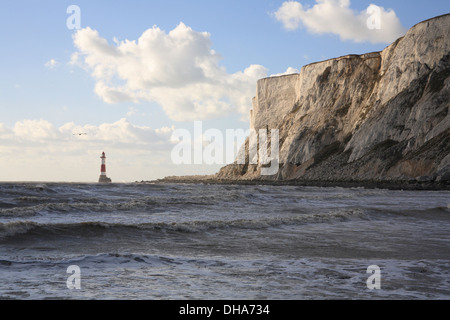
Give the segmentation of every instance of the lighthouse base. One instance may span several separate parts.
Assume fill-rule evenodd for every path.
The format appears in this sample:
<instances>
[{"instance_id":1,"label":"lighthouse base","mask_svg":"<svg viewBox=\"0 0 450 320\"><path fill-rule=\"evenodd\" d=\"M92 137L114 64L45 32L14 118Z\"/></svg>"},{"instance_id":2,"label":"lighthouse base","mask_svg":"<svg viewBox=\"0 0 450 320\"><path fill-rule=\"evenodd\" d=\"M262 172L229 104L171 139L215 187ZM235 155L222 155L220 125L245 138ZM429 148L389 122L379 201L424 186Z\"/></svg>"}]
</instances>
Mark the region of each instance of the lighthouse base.
<instances>
[{"instance_id":1,"label":"lighthouse base","mask_svg":"<svg viewBox=\"0 0 450 320\"><path fill-rule=\"evenodd\" d=\"M101 183L111 183L111 179L107 177L104 175L100 175L99 180L98 182Z\"/></svg>"}]
</instances>

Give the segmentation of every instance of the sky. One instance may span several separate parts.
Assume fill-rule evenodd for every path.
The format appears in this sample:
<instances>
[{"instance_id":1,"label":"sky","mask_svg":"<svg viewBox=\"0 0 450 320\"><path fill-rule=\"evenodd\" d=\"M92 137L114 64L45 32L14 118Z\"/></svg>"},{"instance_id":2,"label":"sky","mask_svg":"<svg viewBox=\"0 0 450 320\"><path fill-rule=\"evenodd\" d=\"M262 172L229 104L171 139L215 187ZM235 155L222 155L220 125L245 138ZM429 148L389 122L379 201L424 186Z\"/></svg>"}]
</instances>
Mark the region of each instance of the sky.
<instances>
[{"instance_id":1,"label":"sky","mask_svg":"<svg viewBox=\"0 0 450 320\"><path fill-rule=\"evenodd\" d=\"M254 0L167 0L163 1L141 0L121 1L3 0L0 5L0 38L2 42L0 53L0 181L96 182L100 174L101 153L106 152L107 175L115 182L150 180L176 175L213 174L228 162L235 146L227 141L226 130L248 130L249 114L258 79L271 76L298 72L307 64L348 54L359 54L382 50L418 22L450 12L450 1L438 0L421 1L411 0L386 1L314 0L284 1ZM198 143L205 156L198 161L184 148L183 161L179 161L180 141ZM218 157L218 147L207 149L213 142L224 150ZM218 133L208 140L208 132Z\"/></svg>"}]
</instances>

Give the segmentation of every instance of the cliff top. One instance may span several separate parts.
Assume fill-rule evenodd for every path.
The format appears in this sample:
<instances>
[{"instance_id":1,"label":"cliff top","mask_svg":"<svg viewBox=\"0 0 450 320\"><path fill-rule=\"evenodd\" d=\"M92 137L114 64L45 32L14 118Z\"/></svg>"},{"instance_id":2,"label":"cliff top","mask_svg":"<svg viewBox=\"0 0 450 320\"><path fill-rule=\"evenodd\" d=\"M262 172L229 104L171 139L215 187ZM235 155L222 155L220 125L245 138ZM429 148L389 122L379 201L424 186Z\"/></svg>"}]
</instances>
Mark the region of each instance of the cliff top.
<instances>
[{"instance_id":1,"label":"cliff top","mask_svg":"<svg viewBox=\"0 0 450 320\"><path fill-rule=\"evenodd\" d=\"M358 54L349 54L342 56L328 59L314 62L304 65L301 69L311 66L329 61L339 61L345 59L355 59L353 58L366 59L375 58L380 56L380 53L390 46L398 44L399 41L405 37L402 36L382 50L368 53ZM428 19L420 22L412 26L407 32L407 33L419 26L425 23L441 19L445 17L450 17L450 13L449 13L438 16ZM266 77L259 80L271 78L287 77L289 76L298 75L301 73L294 73L290 74L282 75Z\"/></svg>"}]
</instances>

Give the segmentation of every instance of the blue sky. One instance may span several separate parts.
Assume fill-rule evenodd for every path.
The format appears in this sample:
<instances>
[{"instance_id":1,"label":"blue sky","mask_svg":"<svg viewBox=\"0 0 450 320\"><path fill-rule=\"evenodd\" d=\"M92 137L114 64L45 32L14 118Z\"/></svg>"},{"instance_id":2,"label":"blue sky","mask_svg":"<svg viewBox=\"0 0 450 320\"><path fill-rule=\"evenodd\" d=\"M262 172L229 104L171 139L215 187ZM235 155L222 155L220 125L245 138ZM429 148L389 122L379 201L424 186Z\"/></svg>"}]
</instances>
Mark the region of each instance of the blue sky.
<instances>
[{"instance_id":1,"label":"blue sky","mask_svg":"<svg viewBox=\"0 0 450 320\"><path fill-rule=\"evenodd\" d=\"M193 120L202 120L204 128L230 129L237 128L248 129L247 115L258 78L300 69L306 64L347 54L380 51L390 44L390 39L420 21L450 12L450 2L441 0L419 1L350 1L346 0L298 1L287 5L282 1L255 0L199 1L173 0L167 1L66 1L46 0L42 1L6 0L0 4L0 37L2 44L0 57L0 180L81 181L96 181L98 177L101 151L106 151L108 172L114 181L148 180L174 174L196 174L216 172L223 164L175 166L170 160L170 151L173 146L170 136L175 128L193 129ZM384 25L382 42L357 33L357 24L347 32L341 25L354 22L342 20L349 11L356 17L373 3L396 17ZM71 4L80 7L81 30L69 30L65 22L71 15L65 11ZM171 30L180 39L188 41L187 52L182 51L184 47L176 47L170 36ZM201 62L205 74L195 78L194 61ZM127 52L120 60L112 60L111 51ZM86 137L76 137L71 133L82 130L93 133ZM156 71L143 71L151 61L157 61ZM176 49L164 59L165 50ZM126 45L126 40L143 45ZM148 47L165 44L164 48ZM185 66L186 74L178 74ZM333 10L325 10L325 3ZM147 44L143 41L146 30ZM180 83L175 80L179 75Z\"/></svg>"}]
</instances>

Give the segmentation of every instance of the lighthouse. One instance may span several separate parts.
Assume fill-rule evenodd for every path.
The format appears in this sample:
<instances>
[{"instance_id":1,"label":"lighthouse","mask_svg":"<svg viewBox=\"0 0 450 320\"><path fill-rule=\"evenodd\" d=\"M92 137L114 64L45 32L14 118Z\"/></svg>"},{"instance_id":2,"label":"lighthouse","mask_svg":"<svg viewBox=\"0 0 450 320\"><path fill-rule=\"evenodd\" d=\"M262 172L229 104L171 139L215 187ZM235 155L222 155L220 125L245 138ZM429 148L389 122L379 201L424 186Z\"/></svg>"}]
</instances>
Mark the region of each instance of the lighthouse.
<instances>
[{"instance_id":1,"label":"lighthouse","mask_svg":"<svg viewBox=\"0 0 450 320\"><path fill-rule=\"evenodd\" d=\"M111 179L106 176L106 159L105 152L102 152L102 156L100 158L102 159L101 166L101 172L98 183L110 183L111 181Z\"/></svg>"}]
</instances>

